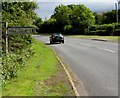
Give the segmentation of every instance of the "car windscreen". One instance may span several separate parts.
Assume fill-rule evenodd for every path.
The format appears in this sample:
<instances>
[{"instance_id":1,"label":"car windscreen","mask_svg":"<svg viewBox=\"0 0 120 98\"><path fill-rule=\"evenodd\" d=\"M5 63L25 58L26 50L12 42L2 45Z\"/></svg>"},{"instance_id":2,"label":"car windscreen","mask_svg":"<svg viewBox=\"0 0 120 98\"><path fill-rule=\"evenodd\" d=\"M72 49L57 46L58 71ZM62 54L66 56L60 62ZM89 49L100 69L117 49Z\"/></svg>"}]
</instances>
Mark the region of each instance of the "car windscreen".
<instances>
[{"instance_id":1,"label":"car windscreen","mask_svg":"<svg viewBox=\"0 0 120 98\"><path fill-rule=\"evenodd\" d=\"M54 33L53 36L62 36L62 34L58 33Z\"/></svg>"}]
</instances>

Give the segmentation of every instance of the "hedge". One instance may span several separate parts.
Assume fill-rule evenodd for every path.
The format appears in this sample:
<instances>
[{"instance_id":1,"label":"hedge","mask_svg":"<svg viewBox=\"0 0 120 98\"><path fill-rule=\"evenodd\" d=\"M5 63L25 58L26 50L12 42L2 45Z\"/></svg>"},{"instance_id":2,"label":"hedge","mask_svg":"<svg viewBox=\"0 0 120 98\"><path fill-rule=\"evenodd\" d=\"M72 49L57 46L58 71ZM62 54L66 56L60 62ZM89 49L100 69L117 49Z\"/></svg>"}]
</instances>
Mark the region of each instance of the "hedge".
<instances>
[{"instance_id":1,"label":"hedge","mask_svg":"<svg viewBox=\"0 0 120 98\"><path fill-rule=\"evenodd\" d=\"M120 29L116 29L114 33L115 36L120 36Z\"/></svg>"},{"instance_id":2,"label":"hedge","mask_svg":"<svg viewBox=\"0 0 120 98\"><path fill-rule=\"evenodd\" d=\"M99 25L95 25L91 26L89 34L92 35L101 35L104 36L102 35L107 36L113 35L116 36L120 35L119 33L120 31L119 27L120 29L120 23L114 23L112 24L107 24Z\"/></svg>"},{"instance_id":3,"label":"hedge","mask_svg":"<svg viewBox=\"0 0 120 98\"><path fill-rule=\"evenodd\" d=\"M17 72L20 68L24 67L25 64L28 58L30 58L33 54L34 52L31 46L28 47L24 49L18 53L10 53L6 55L7 54L3 54L2 59L2 67L1 65L2 69L2 72L1 72L3 83L5 80L9 80L13 78L17 77Z\"/></svg>"},{"instance_id":4,"label":"hedge","mask_svg":"<svg viewBox=\"0 0 120 98\"><path fill-rule=\"evenodd\" d=\"M2 52L2 66L0 66L0 69L2 69L2 72L1 72L3 83L5 82L3 81L9 80L13 78L17 77L17 74L16 74L19 69L23 67L24 67L24 65L28 58L29 58L33 55L34 51L32 48L33 39L31 35L10 35L9 38L9 44L8 42L9 48L9 52L7 55L5 52L5 47L2 47L3 51ZM3 33L2 40L2 46L5 46L5 41L4 43L5 39L4 35Z\"/></svg>"}]
</instances>

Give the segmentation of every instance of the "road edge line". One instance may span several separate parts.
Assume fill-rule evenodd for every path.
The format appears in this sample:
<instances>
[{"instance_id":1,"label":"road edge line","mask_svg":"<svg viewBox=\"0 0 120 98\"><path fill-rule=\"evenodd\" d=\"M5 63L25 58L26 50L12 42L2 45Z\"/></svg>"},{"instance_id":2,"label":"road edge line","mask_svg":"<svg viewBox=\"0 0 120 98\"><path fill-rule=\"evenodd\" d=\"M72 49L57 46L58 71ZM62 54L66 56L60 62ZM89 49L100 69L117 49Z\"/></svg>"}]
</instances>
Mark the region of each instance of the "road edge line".
<instances>
[{"instance_id":1,"label":"road edge line","mask_svg":"<svg viewBox=\"0 0 120 98\"><path fill-rule=\"evenodd\" d=\"M76 88L72 78L69 72L60 58L56 52L50 47L50 48L56 56L58 60L64 69L67 75L69 81L73 89L76 96L80 96L80 95L77 90L77 88Z\"/></svg>"}]
</instances>

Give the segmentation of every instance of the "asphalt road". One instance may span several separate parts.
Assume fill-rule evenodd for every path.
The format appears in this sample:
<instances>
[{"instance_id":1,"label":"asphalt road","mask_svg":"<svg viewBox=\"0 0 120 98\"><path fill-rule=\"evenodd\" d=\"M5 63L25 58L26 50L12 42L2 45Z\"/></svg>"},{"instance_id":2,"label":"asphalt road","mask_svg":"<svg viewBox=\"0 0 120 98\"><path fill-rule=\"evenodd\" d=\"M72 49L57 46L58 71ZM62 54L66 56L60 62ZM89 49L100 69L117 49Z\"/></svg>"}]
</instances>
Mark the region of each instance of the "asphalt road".
<instances>
[{"instance_id":1,"label":"asphalt road","mask_svg":"<svg viewBox=\"0 0 120 98\"><path fill-rule=\"evenodd\" d=\"M51 45L53 48L58 54L72 70L77 76L79 79L82 85L82 89L83 89L86 96L118 96L118 43L107 42L91 40L86 39L72 38L65 38L65 44L55 44ZM47 36L33 36L37 39L42 41L47 45L49 45L49 37ZM82 95L84 95L83 93Z\"/></svg>"}]
</instances>

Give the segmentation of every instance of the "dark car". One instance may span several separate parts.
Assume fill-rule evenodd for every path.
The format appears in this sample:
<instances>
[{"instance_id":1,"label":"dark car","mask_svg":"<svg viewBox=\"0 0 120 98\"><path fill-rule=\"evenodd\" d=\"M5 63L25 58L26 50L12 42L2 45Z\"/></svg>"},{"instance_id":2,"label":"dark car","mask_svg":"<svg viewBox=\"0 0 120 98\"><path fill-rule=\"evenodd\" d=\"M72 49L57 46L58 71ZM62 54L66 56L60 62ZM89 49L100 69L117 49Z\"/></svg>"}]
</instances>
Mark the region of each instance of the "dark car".
<instances>
[{"instance_id":1,"label":"dark car","mask_svg":"<svg viewBox=\"0 0 120 98\"><path fill-rule=\"evenodd\" d=\"M64 38L62 34L60 33L53 33L50 37L50 44L53 44L57 42L62 43L64 43Z\"/></svg>"}]
</instances>

